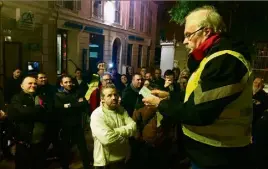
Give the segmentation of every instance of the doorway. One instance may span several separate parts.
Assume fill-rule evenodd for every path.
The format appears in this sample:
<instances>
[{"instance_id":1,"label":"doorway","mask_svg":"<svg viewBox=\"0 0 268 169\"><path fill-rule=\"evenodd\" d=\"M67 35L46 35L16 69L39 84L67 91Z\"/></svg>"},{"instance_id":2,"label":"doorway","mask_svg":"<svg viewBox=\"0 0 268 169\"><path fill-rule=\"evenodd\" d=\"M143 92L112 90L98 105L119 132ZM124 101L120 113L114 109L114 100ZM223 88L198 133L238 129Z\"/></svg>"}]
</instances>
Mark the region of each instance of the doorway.
<instances>
[{"instance_id":1,"label":"doorway","mask_svg":"<svg viewBox=\"0 0 268 169\"><path fill-rule=\"evenodd\" d=\"M15 68L22 68L22 55L21 57L22 49L22 44L19 42L4 42L4 46L3 50L4 56L4 76L5 78L10 77L12 77L13 72Z\"/></svg>"},{"instance_id":2,"label":"doorway","mask_svg":"<svg viewBox=\"0 0 268 169\"><path fill-rule=\"evenodd\" d=\"M116 38L113 43L112 56L113 69L114 68L116 68L117 69L119 65L120 56L121 46L121 42L119 38Z\"/></svg>"},{"instance_id":3,"label":"doorway","mask_svg":"<svg viewBox=\"0 0 268 169\"><path fill-rule=\"evenodd\" d=\"M68 56L67 51L68 47L67 38L67 31L59 29L57 31L57 75L60 76L63 72L67 73L67 60Z\"/></svg>"},{"instance_id":4,"label":"doorway","mask_svg":"<svg viewBox=\"0 0 268 169\"><path fill-rule=\"evenodd\" d=\"M103 52L104 36L102 35L95 34L91 33L89 39L89 63L91 71L91 72L96 73L97 71L97 64L99 61L103 61Z\"/></svg>"}]
</instances>

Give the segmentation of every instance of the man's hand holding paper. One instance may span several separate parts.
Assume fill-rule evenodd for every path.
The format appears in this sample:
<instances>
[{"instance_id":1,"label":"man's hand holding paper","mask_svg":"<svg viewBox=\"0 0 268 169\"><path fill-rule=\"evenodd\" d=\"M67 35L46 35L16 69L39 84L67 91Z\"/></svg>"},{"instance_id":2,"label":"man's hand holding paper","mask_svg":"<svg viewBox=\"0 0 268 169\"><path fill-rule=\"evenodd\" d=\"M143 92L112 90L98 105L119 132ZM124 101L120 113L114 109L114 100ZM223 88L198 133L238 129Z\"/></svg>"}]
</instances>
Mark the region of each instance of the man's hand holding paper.
<instances>
[{"instance_id":1,"label":"man's hand holding paper","mask_svg":"<svg viewBox=\"0 0 268 169\"><path fill-rule=\"evenodd\" d=\"M144 98L143 99L144 104L147 105L152 105L157 107L159 105L160 101L169 97L169 93L164 91L156 90L154 90L150 91L149 89L145 87L144 87L140 90L140 94L142 94Z\"/></svg>"}]
</instances>

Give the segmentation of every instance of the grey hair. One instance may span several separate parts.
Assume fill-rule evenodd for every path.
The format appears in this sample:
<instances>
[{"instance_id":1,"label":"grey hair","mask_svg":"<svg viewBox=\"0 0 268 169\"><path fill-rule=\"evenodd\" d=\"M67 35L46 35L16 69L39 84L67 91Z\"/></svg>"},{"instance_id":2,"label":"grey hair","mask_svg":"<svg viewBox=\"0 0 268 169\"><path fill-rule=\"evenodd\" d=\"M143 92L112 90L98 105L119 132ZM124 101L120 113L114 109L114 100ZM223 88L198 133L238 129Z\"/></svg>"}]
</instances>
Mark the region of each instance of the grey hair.
<instances>
[{"instance_id":1,"label":"grey hair","mask_svg":"<svg viewBox=\"0 0 268 169\"><path fill-rule=\"evenodd\" d=\"M192 11L186 16L185 20L192 20L196 21L199 25L200 27L204 27L209 28L214 32L212 33L222 33L226 32L226 26L221 16L213 6L202 6L204 7L197 8Z\"/></svg>"},{"instance_id":2,"label":"grey hair","mask_svg":"<svg viewBox=\"0 0 268 169\"><path fill-rule=\"evenodd\" d=\"M112 77L111 73L107 72L103 72L105 73L100 77L100 81L104 80L103 79L103 76L110 75L108 76Z\"/></svg>"}]
</instances>

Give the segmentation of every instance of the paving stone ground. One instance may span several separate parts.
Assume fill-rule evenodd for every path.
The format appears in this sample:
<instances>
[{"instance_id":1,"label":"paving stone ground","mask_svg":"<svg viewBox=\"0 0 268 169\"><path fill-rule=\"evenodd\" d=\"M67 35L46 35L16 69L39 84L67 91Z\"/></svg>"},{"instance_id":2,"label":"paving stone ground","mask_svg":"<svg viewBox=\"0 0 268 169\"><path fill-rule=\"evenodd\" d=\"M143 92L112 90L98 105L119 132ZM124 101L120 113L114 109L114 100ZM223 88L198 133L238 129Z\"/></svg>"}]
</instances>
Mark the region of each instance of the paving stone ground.
<instances>
[{"instance_id":1,"label":"paving stone ground","mask_svg":"<svg viewBox=\"0 0 268 169\"><path fill-rule=\"evenodd\" d=\"M74 151L74 157L72 162L70 166L70 169L83 169L83 166L78 154L77 148L75 146L72 150L73 153ZM15 165L13 160L8 160L10 161L4 160L0 162L0 169L15 169ZM93 138L92 140L90 129L87 133L86 131L86 137L88 148L90 152L93 152ZM58 161L49 161L49 165L48 165L47 169L61 169L60 165ZM177 169L189 169L189 166L187 165L181 165L176 168Z\"/></svg>"}]
</instances>

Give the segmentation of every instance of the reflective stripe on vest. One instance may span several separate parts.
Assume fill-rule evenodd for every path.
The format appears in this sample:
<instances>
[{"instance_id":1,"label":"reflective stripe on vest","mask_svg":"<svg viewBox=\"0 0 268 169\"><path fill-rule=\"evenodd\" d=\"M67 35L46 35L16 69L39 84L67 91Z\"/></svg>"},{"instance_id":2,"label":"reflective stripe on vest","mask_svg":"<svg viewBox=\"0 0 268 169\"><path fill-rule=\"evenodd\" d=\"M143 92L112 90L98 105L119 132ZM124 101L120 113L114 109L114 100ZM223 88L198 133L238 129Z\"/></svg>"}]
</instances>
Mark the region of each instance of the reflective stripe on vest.
<instances>
[{"instance_id":1,"label":"reflective stripe on vest","mask_svg":"<svg viewBox=\"0 0 268 169\"><path fill-rule=\"evenodd\" d=\"M187 102L192 92L194 92L194 101L195 105L219 99L230 96L237 93L241 93L239 97L234 101L225 107L219 118L211 125L205 126L199 126L183 125L183 131L185 135L199 142L209 145L217 147L242 147L248 145L250 142L251 130L252 108L252 70L250 64L241 54L234 51L228 50L224 50L215 53L203 59L200 64L198 68L191 76L188 82L186 90L185 98L184 102ZM229 85L221 87L207 91L202 92L201 83L202 83L200 78L203 70L208 62L217 57L224 55L224 54L228 54L235 57L239 60L244 64L248 71L244 76L239 83Z\"/></svg>"},{"instance_id":2,"label":"reflective stripe on vest","mask_svg":"<svg viewBox=\"0 0 268 169\"><path fill-rule=\"evenodd\" d=\"M98 89L99 81L99 75L95 74L93 74L91 82L88 84L88 90L85 95L86 100L89 100L92 93L97 87Z\"/></svg>"}]
</instances>

